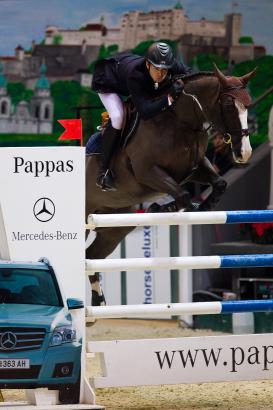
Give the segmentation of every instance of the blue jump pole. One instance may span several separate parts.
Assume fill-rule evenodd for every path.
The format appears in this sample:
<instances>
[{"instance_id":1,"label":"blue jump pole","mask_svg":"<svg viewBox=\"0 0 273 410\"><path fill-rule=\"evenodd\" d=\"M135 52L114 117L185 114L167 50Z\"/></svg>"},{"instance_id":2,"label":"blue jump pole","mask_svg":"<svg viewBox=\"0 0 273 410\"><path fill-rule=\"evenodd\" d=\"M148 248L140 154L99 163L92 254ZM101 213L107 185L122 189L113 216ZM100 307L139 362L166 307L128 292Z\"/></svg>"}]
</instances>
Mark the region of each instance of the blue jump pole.
<instances>
[{"instance_id":1,"label":"blue jump pole","mask_svg":"<svg viewBox=\"0 0 273 410\"><path fill-rule=\"evenodd\" d=\"M243 267L241 268L250 267L269 267L273 266L273 254L248 254L246 255L228 255L220 256L221 262L220 267L223 268L236 268Z\"/></svg>"},{"instance_id":2,"label":"blue jump pole","mask_svg":"<svg viewBox=\"0 0 273 410\"><path fill-rule=\"evenodd\" d=\"M273 210L250 210L248 211L227 211L226 213L227 217L226 224L247 223L271 222L273 222Z\"/></svg>"},{"instance_id":3,"label":"blue jump pole","mask_svg":"<svg viewBox=\"0 0 273 410\"><path fill-rule=\"evenodd\" d=\"M241 301L236 301L220 302L222 307L221 312L222 313L228 313L249 312L259 312L272 311L273 309L273 300L245 300Z\"/></svg>"}]
</instances>

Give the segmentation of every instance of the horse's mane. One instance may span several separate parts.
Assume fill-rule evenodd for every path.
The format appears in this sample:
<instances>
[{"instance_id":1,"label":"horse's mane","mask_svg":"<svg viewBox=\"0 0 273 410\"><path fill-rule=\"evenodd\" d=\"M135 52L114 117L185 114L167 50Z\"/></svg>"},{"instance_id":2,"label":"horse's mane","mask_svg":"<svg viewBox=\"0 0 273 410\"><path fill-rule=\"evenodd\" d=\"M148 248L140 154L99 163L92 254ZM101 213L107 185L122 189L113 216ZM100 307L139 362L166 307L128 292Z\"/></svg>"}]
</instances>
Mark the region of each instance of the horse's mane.
<instances>
[{"instance_id":1,"label":"horse's mane","mask_svg":"<svg viewBox=\"0 0 273 410\"><path fill-rule=\"evenodd\" d=\"M204 77L210 77L215 76L215 73L210 71L199 71L199 72L187 74L179 74L174 76L175 79L182 79L184 83L188 83L188 82L197 80Z\"/></svg>"}]
</instances>

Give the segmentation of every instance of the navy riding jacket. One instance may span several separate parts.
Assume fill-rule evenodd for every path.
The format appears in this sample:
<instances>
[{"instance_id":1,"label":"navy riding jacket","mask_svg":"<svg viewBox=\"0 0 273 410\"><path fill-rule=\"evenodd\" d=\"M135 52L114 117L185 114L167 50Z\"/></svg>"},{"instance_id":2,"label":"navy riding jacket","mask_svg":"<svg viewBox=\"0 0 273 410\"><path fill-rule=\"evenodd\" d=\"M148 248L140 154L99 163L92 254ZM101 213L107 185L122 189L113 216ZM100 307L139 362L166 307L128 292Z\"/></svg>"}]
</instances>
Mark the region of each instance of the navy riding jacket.
<instances>
[{"instance_id":1,"label":"navy riding jacket","mask_svg":"<svg viewBox=\"0 0 273 410\"><path fill-rule=\"evenodd\" d=\"M168 108L168 100L167 93L162 95L163 88L173 75L180 74L188 74L192 72L192 69L181 63L175 60L173 66L169 69L167 79L158 84L154 82L149 73L145 63L145 58L137 55L127 53L123 53L114 57L98 61L96 64L92 84L92 89L99 93L115 93L124 96L131 96L133 102L142 119L149 119Z\"/></svg>"}]
</instances>

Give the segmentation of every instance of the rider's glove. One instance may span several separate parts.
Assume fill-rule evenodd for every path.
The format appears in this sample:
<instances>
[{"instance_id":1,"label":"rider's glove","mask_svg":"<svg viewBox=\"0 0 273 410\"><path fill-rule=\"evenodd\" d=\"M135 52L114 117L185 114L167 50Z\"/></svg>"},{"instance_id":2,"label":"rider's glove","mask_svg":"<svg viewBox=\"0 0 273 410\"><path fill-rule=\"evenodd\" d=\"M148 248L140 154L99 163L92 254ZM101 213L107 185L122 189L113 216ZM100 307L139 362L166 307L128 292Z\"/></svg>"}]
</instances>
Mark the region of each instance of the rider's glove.
<instances>
[{"instance_id":1,"label":"rider's glove","mask_svg":"<svg viewBox=\"0 0 273 410\"><path fill-rule=\"evenodd\" d=\"M183 84L182 80L176 80L172 85L170 89L168 94L175 100L180 94L182 91L184 87L184 82Z\"/></svg>"}]
</instances>

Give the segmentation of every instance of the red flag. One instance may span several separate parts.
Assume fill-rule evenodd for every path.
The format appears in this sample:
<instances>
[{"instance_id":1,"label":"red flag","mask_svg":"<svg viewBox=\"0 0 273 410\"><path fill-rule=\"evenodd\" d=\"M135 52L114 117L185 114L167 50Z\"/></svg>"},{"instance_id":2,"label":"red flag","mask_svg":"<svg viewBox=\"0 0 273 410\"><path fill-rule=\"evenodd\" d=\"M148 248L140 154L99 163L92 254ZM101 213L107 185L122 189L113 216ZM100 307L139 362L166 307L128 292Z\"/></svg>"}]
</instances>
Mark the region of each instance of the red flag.
<instances>
[{"instance_id":1,"label":"red flag","mask_svg":"<svg viewBox=\"0 0 273 410\"><path fill-rule=\"evenodd\" d=\"M65 130L58 140L80 140L80 144L82 147L83 143L82 130L82 120L80 119L67 119L65 120L58 120L58 121L65 129Z\"/></svg>"}]
</instances>

